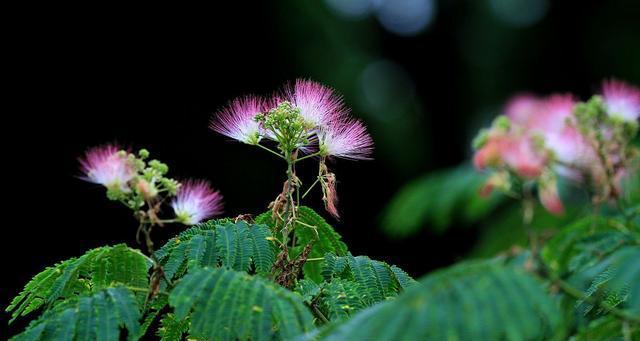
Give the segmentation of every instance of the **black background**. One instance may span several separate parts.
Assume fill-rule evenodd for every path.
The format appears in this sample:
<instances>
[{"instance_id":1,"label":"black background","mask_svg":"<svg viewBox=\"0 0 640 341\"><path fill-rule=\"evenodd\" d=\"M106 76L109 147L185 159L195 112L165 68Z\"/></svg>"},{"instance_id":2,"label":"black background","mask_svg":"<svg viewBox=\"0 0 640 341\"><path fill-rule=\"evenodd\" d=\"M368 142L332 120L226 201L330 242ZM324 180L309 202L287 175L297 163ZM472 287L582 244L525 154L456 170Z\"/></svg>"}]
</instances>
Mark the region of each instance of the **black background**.
<instances>
[{"instance_id":1,"label":"black background","mask_svg":"<svg viewBox=\"0 0 640 341\"><path fill-rule=\"evenodd\" d=\"M127 209L107 200L101 187L80 181L77 159L89 146L115 141L130 148L148 148L154 156L168 163L175 178L206 178L225 195L225 214L261 213L280 190L283 179L283 164L260 150L231 141L208 130L210 115L233 98L248 93L269 94L285 82L308 75L292 59L298 43L280 38L282 15L276 16L273 3L259 1L254 3L225 3L217 8L179 10L172 8L88 8L82 7L13 9L4 13L11 21L5 43L5 95L10 106L3 111L4 169L3 279L0 285L0 305L4 307L31 277L47 266L102 245L125 243L135 247L135 222ZM390 241L378 231L379 213L392 195L406 181L429 170L457 164L469 156L468 141L458 129L475 102L460 95L467 76L460 50L454 50L451 31L469 11L464 2L451 1L441 5L438 18L428 35L400 39L379 28L383 53L401 63L415 79L418 96L434 114L425 122L435 128L427 139L432 144L430 158L409 173L396 177L389 164L379 160L359 162L339 160L333 166L338 176L342 220L333 222L354 254L363 254L401 266L415 277L463 257L477 236L473 229L453 228L450 233L436 236L426 231L406 241ZM619 30L638 38L635 43L640 45L640 13L637 2L613 2L607 10L617 15L597 22L591 18L600 11L601 1L569 2L554 2L542 28L546 33L545 43L526 64L527 77L514 86L545 92L564 88L584 97L593 91L600 79L611 75L607 65L615 64L616 58L638 48L627 44L614 51L597 54ZM157 234L159 244L182 229L178 226L169 226ZM621 77L639 77L639 59ZM312 179L315 167L302 167L302 178ZM316 197L309 205L321 208ZM311 40L315 32L306 32Z\"/></svg>"}]
</instances>

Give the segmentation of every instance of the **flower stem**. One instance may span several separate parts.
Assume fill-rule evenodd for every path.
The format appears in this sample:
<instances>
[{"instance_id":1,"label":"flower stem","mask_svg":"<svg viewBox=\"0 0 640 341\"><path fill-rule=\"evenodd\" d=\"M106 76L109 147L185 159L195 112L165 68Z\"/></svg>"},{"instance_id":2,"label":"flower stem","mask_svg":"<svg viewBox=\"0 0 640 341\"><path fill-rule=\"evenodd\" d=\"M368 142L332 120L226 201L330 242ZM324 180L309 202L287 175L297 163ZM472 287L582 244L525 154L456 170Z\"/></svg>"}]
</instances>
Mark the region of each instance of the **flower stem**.
<instances>
[{"instance_id":1,"label":"flower stem","mask_svg":"<svg viewBox=\"0 0 640 341\"><path fill-rule=\"evenodd\" d=\"M295 160L294 163L301 161L305 159L317 156L321 155L320 154L320 152L315 152L317 153L310 154L302 157Z\"/></svg>"},{"instance_id":2,"label":"flower stem","mask_svg":"<svg viewBox=\"0 0 640 341\"><path fill-rule=\"evenodd\" d=\"M319 183L320 179L320 177L317 177L316 179L305 192L302 196L302 200L303 199L307 196L317 183Z\"/></svg>"},{"instance_id":3,"label":"flower stem","mask_svg":"<svg viewBox=\"0 0 640 341\"><path fill-rule=\"evenodd\" d=\"M280 158L284 158L283 159L285 158L280 154L267 147L264 146L258 143L254 145L258 147L259 147L275 155Z\"/></svg>"}]
</instances>

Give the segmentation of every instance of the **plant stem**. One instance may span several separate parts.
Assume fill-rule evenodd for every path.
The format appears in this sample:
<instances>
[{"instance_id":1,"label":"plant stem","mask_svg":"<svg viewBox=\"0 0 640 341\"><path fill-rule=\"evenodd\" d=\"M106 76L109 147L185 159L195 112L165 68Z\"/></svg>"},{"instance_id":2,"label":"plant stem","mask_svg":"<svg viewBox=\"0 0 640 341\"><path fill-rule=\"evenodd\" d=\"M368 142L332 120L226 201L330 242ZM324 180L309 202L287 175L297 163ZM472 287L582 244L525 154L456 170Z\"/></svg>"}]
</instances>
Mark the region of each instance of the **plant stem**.
<instances>
[{"instance_id":1,"label":"plant stem","mask_svg":"<svg viewBox=\"0 0 640 341\"><path fill-rule=\"evenodd\" d=\"M330 322L324 315L315 305L316 304L311 304L311 307L313 311L325 324Z\"/></svg>"},{"instance_id":2,"label":"plant stem","mask_svg":"<svg viewBox=\"0 0 640 341\"><path fill-rule=\"evenodd\" d=\"M310 154L302 157L295 160L294 159L294 163L301 161L305 159L317 156L321 155L320 154L320 152L315 152L317 153Z\"/></svg>"},{"instance_id":3,"label":"plant stem","mask_svg":"<svg viewBox=\"0 0 640 341\"><path fill-rule=\"evenodd\" d=\"M312 184L302 196L302 200L303 199L307 196L317 183L319 183L320 179L320 177L317 177L315 181Z\"/></svg>"},{"instance_id":4,"label":"plant stem","mask_svg":"<svg viewBox=\"0 0 640 341\"><path fill-rule=\"evenodd\" d=\"M537 258L538 248L538 244L537 235L536 231L532 228L531 223L533 218L535 206L530 187L523 183L522 203L523 207L523 226L529 240L532 255L534 259Z\"/></svg>"},{"instance_id":5,"label":"plant stem","mask_svg":"<svg viewBox=\"0 0 640 341\"><path fill-rule=\"evenodd\" d=\"M285 158L282 155L276 152L271 149L264 146L258 143L254 145L257 146L275 155L280 158Z\"/></svg>"}]
</instances>

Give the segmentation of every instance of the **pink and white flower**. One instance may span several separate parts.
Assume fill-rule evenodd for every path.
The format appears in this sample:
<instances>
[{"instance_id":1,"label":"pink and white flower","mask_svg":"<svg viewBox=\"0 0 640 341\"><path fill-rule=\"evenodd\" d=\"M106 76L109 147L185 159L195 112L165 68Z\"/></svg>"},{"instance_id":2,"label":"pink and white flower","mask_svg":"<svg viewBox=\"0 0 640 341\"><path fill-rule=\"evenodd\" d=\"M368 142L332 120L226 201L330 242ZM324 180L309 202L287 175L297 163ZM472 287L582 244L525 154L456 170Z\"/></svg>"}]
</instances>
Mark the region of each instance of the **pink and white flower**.
<instances>
[{"instance_id":1,"label":"pink and white flower","mask_svg":"<svg viewBox=\"0 0 640 341\"><path fill-rule=\"evenodd\" d=\"M177 218L182 223L188 225L193 225L222 212L222 196L219 192L214 190L207 181L201 180L187 180L181 184L176 197L171 203Z\"/></svg>"},{"instance_id":2,"label":"pink and white flower","mask_svg":"<svg viewBox=\"0 0 640 341\"><path fill-rule=\"evenodd\" d=\"M608 115L627 121L636 121L640 116L640 89L623 82L615 80L610 80L608 81L604 81L602 87L602 95L604 100Z\"/></svg>"},{"instance_id":3,"label":"pink and white flower","mask_svg":"<svg viewBox=\"0 0 640 341\"><path fill-rule=\"evenodd\" d=\"M331 89L319 83L308 80L298 79L293 86L285 89L285 98L300 110L300 114L307 124L314 127L324 126L330 122L341 119L345 115L346 111L342 98Z\"/></svg>"},{"instance_id":4,"label":"pink and white flower","mask_svg":"<svg viewBox=\"0 0 640 341\"><path fill-rule=\"evenodd\" d=\"M217 113L212 119L210 128L221 134L247 144L257 144L260 140L260 130L259 123L255 120L255 116L259 113L263 112L266 108L264 99L254 96L248 96L236 99L230 103L227 107Z\"/></svg>"},{"instance_id":5,"label":"pink and white flower","mask_svg":"<svg viewBox=\"0 0 640 341\"><path fill-rule=\"evenodd\" d=\"M122 190L123 191L129 191L128 182L135 177L137 173L135 167L128 158L126 153L122 152L120 148L114 145L105 145L92 148L86 152L84 157L80 159L81 169L85 175L83 179L90 182L102 185L109 188Z\"/></svg>"},{"instance_id":6,"label":"pink and white flower","mask_svg":"<svg viewBox=\"0 0 640 341\"><path fill-rule=\"evenodd\" d=\"M361 160L369 159L373 149L373 142L364 125L361 121L352 119L344 119L330 122L317 132L319 149L322 156L331 156L348 159Z\"/></svg>"}]
</instances>

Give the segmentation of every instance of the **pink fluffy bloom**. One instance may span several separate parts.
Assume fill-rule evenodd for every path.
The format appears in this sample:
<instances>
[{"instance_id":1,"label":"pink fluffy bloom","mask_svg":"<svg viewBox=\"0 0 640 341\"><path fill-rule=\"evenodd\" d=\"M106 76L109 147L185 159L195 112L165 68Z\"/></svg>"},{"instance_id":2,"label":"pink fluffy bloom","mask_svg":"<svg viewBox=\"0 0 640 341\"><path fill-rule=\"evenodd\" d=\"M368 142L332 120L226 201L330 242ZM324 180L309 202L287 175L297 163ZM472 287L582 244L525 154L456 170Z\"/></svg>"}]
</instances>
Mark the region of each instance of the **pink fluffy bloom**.
<instances>
[{"instance_id":1,"label":"pink fluffy bloom","mask_svg":"<svg viewBox=\"0 0 640 341\"><path fill-rule=\"evenodd\" d=\"M527 178L535 178L539 176L543 170L547 162L547 158L544 154L537 150L529 138L525 137L519 138L507 138L502 142L501 149L501 154L504 161L509 167L521 176Z\"/></svg>"},{"instance_id":2,"label":"pink fluffy bloom","mask_svg":"<svg viewBox=\"0 0 640 341\"><path fill-rule=\"evenodd\" d=\"M512 97L505 106L504 113L514 123L523 126L528 126L533 117L539 112L541 105L543 101L535 96L528 94L520 94Z\"/></svg>"},{"instance_id":3,"label":"pink fluffy bloom","mask_svg":"<svg viewBox=\"0 0 640 341\"><path fill-rule=\"evenodd\" d=\"M619 118L625 121L636 121L640 116L640 89L623 82L615 80L611 80L609 81L604 81L602 87L602 94L608 113L610 116Z\"/></svg>"},{"instance_id":4,"label":"pink fluffy bloom","mask_svg":"<svg viewBox=\"0 0 640 341\"><path fill-rule=\"evenodd\" d=\"M543 170L547 162L547 158L546 153L537 149L529 137L525 135L515 135L503 133L494 133L481 148L476 151L473 161L475 167L482 170L488 167L496 167L505 165L519 175L526 178L535 178L539 176Z\"/></svg>"},{"instance_id":5,"label":"pink fluffy bloom","mask_svg":"<svg viewBox=\"0 0 640 341\"><path fill-rule=\"evenodd\" d=\"M373 149L373 142L366 129L363 123L358 120L350 119L331 121L324 127L317 132L318 138L319 149L324 156L333 156L348 159L357 159L362 160L369 159Z\"/></svg>"},{"instance_id":6,"label":"pink fluffy bloom","mask_svg":"<svg viewBox=\"0 0 640 341\"><path fill-rule=\"evenodd\" d=\"M106 145L92 148L87 151L84 157L80 159L81 169L85 176L82 178L87 181L105 186L111 188L118 188L123 191L128 189L127 183L136 176L136 170L133 164L128 160L127 155L119 153L120 148L114 145Z\"/></svg>"},{"instance_id":7,"label":"pink fluffy bloom","mask_svg":"<svg viewBox=\"0 0 640 341\"><path fill-rule=\"evenodd\" d=\"M573 114L575 103L573 96L556 94L543 99L538 98L528 95L518 95L509 101L505 109L505 113L511 120L516 131L533 136L538 135L544 139L545 146L553 152L557 160L565 164L581 167L588 165L593 159L593 153L588 143L575 126L575 120Z\"/></svg>"},{"instance_id":8,"label":"pink fluffy bloom","mask_svg":"<svg viewBox=\"0 0 640 341\"><path fill-rule=\"evenodd\" d=\"M331 89L320 84L309 80L298 79L293 86L285 89L285 98L295 106L300 109L300 114L307 123L315 127L327 125L329 122L337 120L344 116L346 112L342 98Z\"/></svg>"},{"instance_id":9,"label":"pink fluffy bloom","mask_svg":"<svg viewBox=\"0 0 640 341\"><path fill-rule=\"evenodd\" d=\"M179 221L185 224L190 225L196 224L207 218L220 213L222 209L222 195L217 191L213 190L208 182L203 180L186 180L179 188L176 198L172 201L171 205Z\"/></svg>"},{"instance_id":10,"label":"pink fluffy bloom","mask_svg":"<svg viewBox=\"0 0 640 341\"><path fill-rule=\"evenodd\" d=\"M265 103L263 99L255 96L249 96L233 100L227 107L217 113L213 118L211 122L210 128L223 135L248 144L257 144L260 139L260 132L259 123L254 120L256 114L265 111Z\"/></svg>"},{"instance_id":11,"label":"pink fluffy bloom","mask_svg":"<svg viewBox=\"0 0 640 341\"><path fill-rule=\"evenodd\" d=\"M546 183L540 183L539 188L539 198L541 203L545 208L549 212L555 215L560 215L564 213L564 206L558 193L556 181Z\"/></svg>"}]
</instances>

